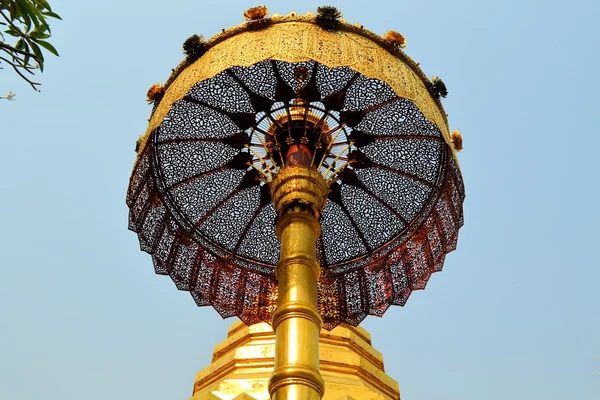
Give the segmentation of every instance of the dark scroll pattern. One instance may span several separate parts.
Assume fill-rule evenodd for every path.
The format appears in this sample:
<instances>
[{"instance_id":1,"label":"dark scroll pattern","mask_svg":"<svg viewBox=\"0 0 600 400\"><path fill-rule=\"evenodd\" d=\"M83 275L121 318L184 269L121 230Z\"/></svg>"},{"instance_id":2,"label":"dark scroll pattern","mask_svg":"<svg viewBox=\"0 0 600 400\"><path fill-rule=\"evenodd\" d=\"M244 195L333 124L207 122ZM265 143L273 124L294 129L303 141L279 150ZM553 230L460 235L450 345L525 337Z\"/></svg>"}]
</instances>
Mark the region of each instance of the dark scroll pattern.
<instances>
[{"instance_id":1,"label":"dark scroll pattern","mask_svg":"<svg viewBox=\"0 0 600 400\"><path fill-rule=\"evenodd\" d=\"M141 249L151 254L156 273L170 276L179 290L189 291L198 306L212 305L223 317L238 316L246 323L269 322L276 306L277 292L274 268L279 256L279 243L275 235L276 214L268 190L268 176L277 170L277 160L265 161L270 155L260 146L269 140L269 123L299 104L308 108L332 130L339 129L341 133L318 168L334 171L336 161L348 163L337 174L329 173L331 192L321 218L322 234L317 243L317 255L322 271L318 289L320 310L326 330L343 322L356 326L368 315L381 316L390 305L404 305L413 290L424 289L431 273L442 270L445 255L456 248L458 231L463 223L464 186L458 166L438 128L424 117L412 101L398 97L386 83L363 76L346 67L329 68L314 62L295 63L267 60L248 67L234 67L196 85L180 100L175 102L160 126L153 131L135 166L128 190L129 228L138 233Z\"/></svg>"}]
</instances>

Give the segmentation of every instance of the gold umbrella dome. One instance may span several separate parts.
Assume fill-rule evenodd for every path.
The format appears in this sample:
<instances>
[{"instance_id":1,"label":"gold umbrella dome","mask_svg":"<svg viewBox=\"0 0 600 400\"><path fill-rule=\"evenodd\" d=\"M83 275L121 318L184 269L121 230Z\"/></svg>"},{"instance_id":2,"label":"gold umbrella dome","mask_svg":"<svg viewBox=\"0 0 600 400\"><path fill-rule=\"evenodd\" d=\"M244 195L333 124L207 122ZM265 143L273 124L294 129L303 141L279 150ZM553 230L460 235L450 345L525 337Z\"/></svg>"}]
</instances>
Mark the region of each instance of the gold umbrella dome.
<instances>
[{"instance_id":1,"label":"gold umbrella dome","mask_svg":"<svg viewBox=\"0 0 600 400\"><path fill-rule=\"evenodd\" d=\"M278 297L276 270L279 260L280 244L275 227L286 207L296 204L312 207L321 225L316 233L316 261L320 271L318 281L318 309L327 330L343 322L356 326L368 314L381 316L390 305L404 305L412 290L423 289L432 273L441 270L446 253L454 250L462 223L463 184L439 90L395 42L340 19L324 26L319 15L292 13L286 16L262 17L223 31L204 43L199 36L185 43L197 47L174 71L157 96L148 128L142 139L129 188L130 228L138 233L142 249L152 255L156 273L170 275L179 289L189 291L199 306L212 305L223 317L238 316L248 324L271 321ZM307 167L300 175L317 185L315 200L272 202L286 196L274 194L273 188L281 185L293 164Z\"/></svg>"}]
</instances>

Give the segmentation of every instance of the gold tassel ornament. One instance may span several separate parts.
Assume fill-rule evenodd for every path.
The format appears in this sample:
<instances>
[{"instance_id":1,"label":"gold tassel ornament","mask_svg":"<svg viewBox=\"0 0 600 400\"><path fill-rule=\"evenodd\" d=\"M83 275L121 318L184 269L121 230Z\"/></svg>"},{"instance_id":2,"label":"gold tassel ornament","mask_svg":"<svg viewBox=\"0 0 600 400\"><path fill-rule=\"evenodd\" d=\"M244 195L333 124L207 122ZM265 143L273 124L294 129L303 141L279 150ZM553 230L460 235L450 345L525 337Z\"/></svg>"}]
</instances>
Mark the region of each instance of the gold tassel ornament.
<instances>
[{"instance_id":1,"label":"gold tassel ornament","mask_svg":"<svg viewBox=\"0 0 600 400\"><path fill-rule=\"evenodd\" d=\"M201 35L194 34L184 41L183 46L183 51L186 55L188 61L194 61L200 58L204 54L206 45L203 36Z\"/></svg>"},{"instance_id":2,"label":"gold tassel ornament","mask_svg":"<svg viewBox=\"0 0 600 400\"><path fill-rule=\"evenodd\" d=\"M406 38L401 34L395 31L387 31L384 36L384 38L387 42L391 44L399 47L402 48L406 47L407 41L406 43Z\"/></svg>"},{"instance_id":3,"label":"gold tassel ornament","mask_svg":"<svg viewBox=\"0 0 600 400\"><path fill-rule=\"evenodd\" d=\"M456 130L452 132L452 142L455 150L460 152L463 148L463 141L461 133L457 130Z\"/></svg>"},{"instance_id":4,"label":"gold tassel ornament","mask_svg":"<svg viewBox=\"0 0 600 400\"><path fill-rule=\"evenodd\" d=\"M254 7L247 9L244 13L244 18L248 21L254 21L265 18L267 16L268 12L268 8L265 6L256 6L258 7Z\"/></svg>"},{"instance_id":5,"label":"gold tassel ornament","mask_svg":"<svg viewBox=\"0 0 600 400\"><path fill-rule=\"evenodd\" d=\"M162 97L164 93L164 89L162 85L157 83L150 87L147 93L147 101L149 104L158 103Z\"/></svg>"},{"instance_id":6,"label":"gold tassel ornament","mask_svg":"<svg viewBox=\"0 0 600 400\"><path fill-rule=\"evenodd\" d=\"M448 91L446 86L444 82L437 76L433 76L432 79L431 83L428 88L432 96L438 99L441 97L445 99L448 94Z\"/></svg>"},{"instance_id":7,"label":"gold tassel ornament","mask_svg":"<svg viewBox=\"0 0 600 400\"><path fill-rule=\"evenodd\" d=\"M337 28L339 24L339 21L342 16L341 12L336 8L332 6L324 6L322 7L318 7L316 16L315 20L318 25L324 28L329 30L333 30Z\"/></svg>"}]
</instances>

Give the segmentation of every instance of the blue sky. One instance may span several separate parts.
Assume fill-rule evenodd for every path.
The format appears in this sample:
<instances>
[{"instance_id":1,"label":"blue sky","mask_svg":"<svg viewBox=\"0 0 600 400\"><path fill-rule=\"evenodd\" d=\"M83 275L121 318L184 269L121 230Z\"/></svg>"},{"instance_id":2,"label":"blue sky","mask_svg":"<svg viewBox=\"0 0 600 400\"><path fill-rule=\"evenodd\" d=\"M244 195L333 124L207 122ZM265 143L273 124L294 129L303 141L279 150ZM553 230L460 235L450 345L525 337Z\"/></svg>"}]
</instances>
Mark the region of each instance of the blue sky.
<instances>
[{"instance_id":1,"label":"blue sky","mask_svg":"<svg viewBox=\"0 0 600 400\"><path fill-rule=\"evenodd\" d=\"M447 257L443 272L433 275L425 291L413 293L405 308L391 308L382 319L369 317L362 325L372 333L374 346L385 355L387 372L400 383L403 399L491 400L510 399L547 400L598 400L600 394L600 264L596 252L600 219L595 200L600 196L598 109L600 42L597 18L600 6L594 1L392 1L336 2L346 18L381 34L392 28L408 37L407 53L420 64L427 75L441 75L451 92L444 102L452 128L462 130L465 148L459 156L466 186L465 225L460 234L458 250ZM134 158L135 140L145 129L150 110L144 95L151 84L164 81L182 58L181 43L194 32L208 36L242 21L243 10L257 4L244 1L137 1L71 2L55 0L51 4L64 20L52 23L54 43L62 57L47 57L41 93L35 93L7 69L0 71L0 93L17 92L16 102L0 101L0 213L2 224L0 231L0 399L185 399L190 396L195 373L210 362L213 346L223 339L232 320L223 321L213 309L196 307L188 293L177 291L169 278L154 275L150 257L140 251L136 235L128 230L125 194ZM309 1L268 3L271 13L306 12L324 4Z\"/></svg>"}]
</instances>

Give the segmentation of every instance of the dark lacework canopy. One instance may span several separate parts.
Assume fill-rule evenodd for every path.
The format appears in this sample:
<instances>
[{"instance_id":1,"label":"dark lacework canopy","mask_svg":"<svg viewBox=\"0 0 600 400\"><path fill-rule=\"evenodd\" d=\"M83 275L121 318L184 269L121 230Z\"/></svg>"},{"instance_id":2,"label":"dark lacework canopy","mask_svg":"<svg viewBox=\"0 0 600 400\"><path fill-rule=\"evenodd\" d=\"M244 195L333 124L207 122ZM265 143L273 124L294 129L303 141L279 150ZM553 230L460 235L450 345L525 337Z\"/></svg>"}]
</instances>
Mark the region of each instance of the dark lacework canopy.
<instances>
[{"instance_id":1,"label":"dark lacework canopy","mask_svg":"<svg viewBox=\"0 0 600 400\"><path fill-rule=\"evenodd\" d=\"M131 178L127 199L130 209L129 228L138 233L142 250L151 254L157 274L170 275L178 289L189 291L199 306L212 305L223 317L238 316L247 324L269 321L278 300L274 269L279 257L279 243L275 234L276 214L269 191L269 183L283 165L306 158L313 167L319 169L331 187L321 218L322 232L317 244L317 257L322 269L318 288L320 312L327 330L343 322L357 326L368 314L381 316L390 305L404 305L412 290L423 289L432 273L441 270L446 253L455 249L458 231L463 223L462 204L465 192L456 160L438 127L427 119L410 99L399 97L389 85L380 80L368 78L347 67L330 68L313 61L294 63L266 60L247 67L233 67L192 86L184 97L173 103L169 113L152 133L138 160Z\"/></svg>"}]
</instances>

